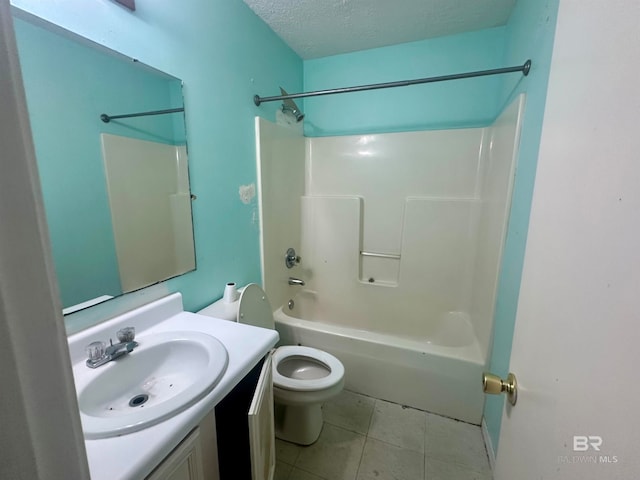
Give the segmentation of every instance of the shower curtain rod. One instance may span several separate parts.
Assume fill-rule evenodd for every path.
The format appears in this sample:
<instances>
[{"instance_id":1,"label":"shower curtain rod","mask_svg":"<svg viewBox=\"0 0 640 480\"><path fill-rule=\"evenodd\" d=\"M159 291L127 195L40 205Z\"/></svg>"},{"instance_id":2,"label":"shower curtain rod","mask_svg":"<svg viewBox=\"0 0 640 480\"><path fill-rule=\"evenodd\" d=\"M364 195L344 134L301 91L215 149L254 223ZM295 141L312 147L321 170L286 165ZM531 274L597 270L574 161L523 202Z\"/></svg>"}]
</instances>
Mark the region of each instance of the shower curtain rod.
<instances>
[{"instance_id":1,"label":"shower curtain rod","mask_svg":"<svg viewBox=\"0 0 640 480\"><path fill-rule=\"evenodd\" d=\"M527 60L523 65L517 66L455 74L402 81L391 82L357 86L307 92L267 97L254 96L254 102L256 106L260 106L262 102L267 102L290 99L319 96L354 92L390 88L445 81L463 79L475 77L486 76L517 72L522 72L523 76L528 76L531 66L531 60Z\"/></svg>"},{"instance_id":2,"label":"shower curtain rod","mask_svg":"<svg viewBox=\"0 0 640 480\"><path fill-rule=\"evenodd\" d=\"M127 118L145 116L157 115L173 113L184 112L184 108L175 108L173 109L169 109L152 111L133 113L128 114L116 115L111 116L104 113L100 115L100 119L105 123L109 123L113 119Z\"/></svg>"}]
</instances>

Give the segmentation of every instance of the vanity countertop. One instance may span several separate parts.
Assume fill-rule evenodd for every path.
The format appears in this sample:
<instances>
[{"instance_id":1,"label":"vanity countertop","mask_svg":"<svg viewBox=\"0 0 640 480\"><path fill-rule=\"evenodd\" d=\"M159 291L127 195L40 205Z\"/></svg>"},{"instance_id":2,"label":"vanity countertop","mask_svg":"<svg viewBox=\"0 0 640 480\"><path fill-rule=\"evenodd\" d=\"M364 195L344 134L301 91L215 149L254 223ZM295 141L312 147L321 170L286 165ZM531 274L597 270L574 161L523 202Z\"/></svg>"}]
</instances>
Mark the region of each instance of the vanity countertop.
<instances>
[{"instance_id":1,"label":"vanity countertop","mask_svg":"<svg viewBox=\"0 0 640 480\"><path fill-rule=\"evenodd\" d=\"M74 365L85 360L84 347L95 340L105 340L115 335L116 330L125 326L135 326L137 336L168 331L187 330L205 333L217 338L226 348L228 355L228 363L222 378L206 396L187 409L162 422L139 431L115 437L93 440L85 440L88 461L92 480L108 479L137 480L145 478L177 445L234 387L278 341L278 333L274 330L259 328L182 311L181 294L174 294L69 337L70 358Z\"/></svg>"}]
</instances>

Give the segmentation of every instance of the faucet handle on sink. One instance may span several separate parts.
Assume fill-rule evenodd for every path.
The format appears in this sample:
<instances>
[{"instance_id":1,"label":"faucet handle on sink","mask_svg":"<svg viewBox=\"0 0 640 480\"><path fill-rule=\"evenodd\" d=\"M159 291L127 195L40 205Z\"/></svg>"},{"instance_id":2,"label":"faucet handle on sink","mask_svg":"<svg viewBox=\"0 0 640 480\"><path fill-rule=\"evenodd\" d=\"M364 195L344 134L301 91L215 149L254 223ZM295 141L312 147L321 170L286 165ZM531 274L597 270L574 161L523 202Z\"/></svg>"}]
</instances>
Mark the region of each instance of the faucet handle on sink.
<instances>
[{"instance_id":1,"label":"faucet handle on sink","mask_svg":"<svg viewBox=\"0 0 640 480\"><path fill-rule=\"evenodd\" d=\"M88 357L88 362L96 363L101 360L107 355L105 350L106 346L105 342L101 341L96 341L89 344L85 349L85 351Z\"/></svg>"},{"instance_id":2,"label":"faucet handle on sink","mask_svg":"<svg viewBox=\"0 0 640 480\"><path fill-rule=\"evenodd\" d=\"M117 337L120 343L128 343L133 341L135 337L135 327L124 327L116 332Z\"/></svg>"}]
</instances>

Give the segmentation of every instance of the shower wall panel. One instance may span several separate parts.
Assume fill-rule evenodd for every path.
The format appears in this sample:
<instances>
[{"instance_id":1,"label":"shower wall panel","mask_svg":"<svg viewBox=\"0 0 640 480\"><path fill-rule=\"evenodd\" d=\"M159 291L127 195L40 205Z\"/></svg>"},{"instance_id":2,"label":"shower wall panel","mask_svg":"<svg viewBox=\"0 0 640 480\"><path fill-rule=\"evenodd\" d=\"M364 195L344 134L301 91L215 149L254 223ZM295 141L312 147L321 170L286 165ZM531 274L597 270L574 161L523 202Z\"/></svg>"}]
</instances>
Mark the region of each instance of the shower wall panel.
<instances>
[{"instance_id":1,"label":"shower wall panel","mask_svg":"<svg viewBox=\"0 0 640 480\"><path fill-rule=\"evenodd\" d=\"M288 276L299 276L298 267L291 270L286 268L284 259L287 248L293 248L300 252L300 198L304 192L304 166L305 144L301 131L287 126L278 125L258 117L255 118L257 154L258 190L261 236L262 283L274 309L287 301L295 293L287 282Z\"/></svg>"},{"instance_id":2,"label":"shower wall panel","mask_svg":"<svg viewBox=\"0 0 640 480\"><path fill-rule=\"evenodd\" d=\"M507 228L520 134L521 119L524 109L525 97L523 93L515 99L496 120L491 128L487 151L483 158L487 161L483 167L479 195L481 201L476 242L477 253L473 270L470 310L470 314L474 321L476 333L483 352L488 351L492 328L497 290L498 278Z\"/></svg>"},{"instance_id":3,"label":"shower wall panel","mask_svg":"<svg viewBox=\"0 0 640 480\"><path fill-rule=\"evenodd\" d=\"M434 338L448 326L444 324L459 312L467 312L471 289L471 278L475 249L476 220L479 202L473 199L445 199L421 197L411 197L406 200L400 258L388 260L395 262L398 273L396 282L382 282L375 278L361 278L362 262L368 258L362 256L362 238L363 198L354 196L303 196L302 201L302 251L304 255L300 269L306 281L305 292L314 296L317 309L316 315L326 323L427 341Z\"/></svg>"},{"instance_id":4,"label":"shower wall panel","mask_svg":"<svg viewBox=\"0 0 640 480\"><path fill-rule=\"evenodd\" d=\"M314 138L306 138L305 197L302 202L302 266L309 287L326 313L327 322L403 336L428 339L437 334L454 315L462 314L472 322L483 359L486 355L492 325L496 285L508 213L522 99L518 99L491 127L482 128Z\"/></svg>"},{"instance_id":5,"label":"shower wall panel","mask_svg":"<svg viewBox=\"0 0 640 480\"><path fill-rule=\"evenodd\" d=\"M363 233L363 248L368 251L396 253L400 250L404 206L406 197L472 198L476 195L479 161L479 150L485 129L469 129L411 132L384 134L313 138L307 138L306 195L354 195L362 197L364 202Z\"/></svg>"}]
</instances>

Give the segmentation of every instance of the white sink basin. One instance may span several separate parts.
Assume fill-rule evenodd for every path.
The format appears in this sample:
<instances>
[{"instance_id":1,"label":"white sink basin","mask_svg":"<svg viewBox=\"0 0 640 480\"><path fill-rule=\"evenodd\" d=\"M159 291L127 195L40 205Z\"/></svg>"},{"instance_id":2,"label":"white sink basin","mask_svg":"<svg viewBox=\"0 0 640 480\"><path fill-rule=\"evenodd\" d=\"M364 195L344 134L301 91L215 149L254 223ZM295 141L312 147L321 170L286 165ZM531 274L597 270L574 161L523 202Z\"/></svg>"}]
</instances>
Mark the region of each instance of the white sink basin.
<instances>
[{"instance_id":1,"label":"white sink basin","mask_svg":"<svg viewBox=\"0 0 640 480\"><path fill-rule=\"evenodd\" d=\"M205 396L217 383L226 369L228 357L225 347L215 337L199 332L180 331L152 334L136 338L140 345L132 352L95 369L90 369L83 363L74 367L80 412L85 438L94 439L115 436L137 431L158 423L184 410Z\"/></svg>"}]
</instances>

